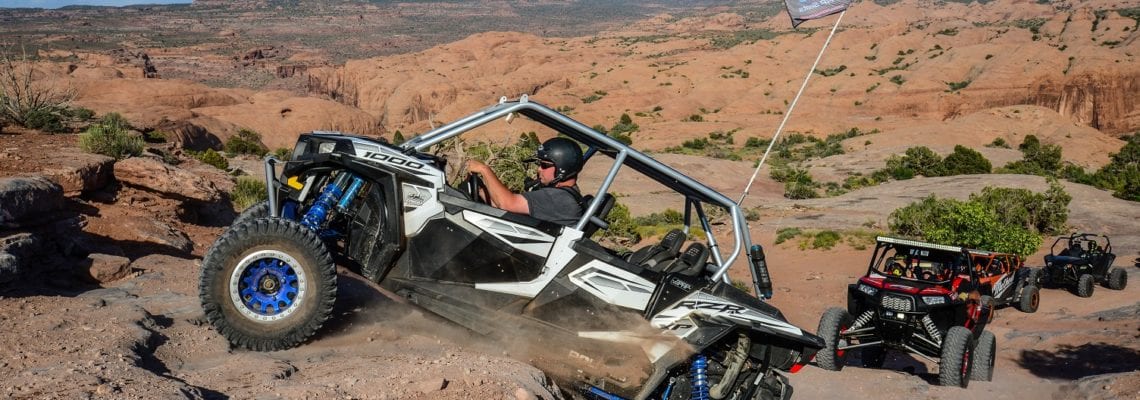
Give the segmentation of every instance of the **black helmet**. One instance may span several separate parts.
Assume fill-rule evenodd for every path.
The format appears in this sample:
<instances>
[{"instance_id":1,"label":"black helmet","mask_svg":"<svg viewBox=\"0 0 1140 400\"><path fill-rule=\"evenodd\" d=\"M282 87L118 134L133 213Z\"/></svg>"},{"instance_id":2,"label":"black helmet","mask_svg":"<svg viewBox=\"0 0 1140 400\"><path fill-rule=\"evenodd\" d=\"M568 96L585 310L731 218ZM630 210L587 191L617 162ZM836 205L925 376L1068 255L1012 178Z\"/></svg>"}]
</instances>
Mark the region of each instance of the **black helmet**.
<instances>
[{"instance_id":1,"label":"black helmet","mask_svg":"<svg viewBox=\"0 0 1140 400\"><path fill-rule=\"evenodd\" d=\"M560 182L574 177L581 171L583 164L583 154L578 144L571 140L559 137L555 137L544 142L537 149L536 156L536 160L542 160L552 162L556 167L554 183Z\"/></svg>"}]
</instances>

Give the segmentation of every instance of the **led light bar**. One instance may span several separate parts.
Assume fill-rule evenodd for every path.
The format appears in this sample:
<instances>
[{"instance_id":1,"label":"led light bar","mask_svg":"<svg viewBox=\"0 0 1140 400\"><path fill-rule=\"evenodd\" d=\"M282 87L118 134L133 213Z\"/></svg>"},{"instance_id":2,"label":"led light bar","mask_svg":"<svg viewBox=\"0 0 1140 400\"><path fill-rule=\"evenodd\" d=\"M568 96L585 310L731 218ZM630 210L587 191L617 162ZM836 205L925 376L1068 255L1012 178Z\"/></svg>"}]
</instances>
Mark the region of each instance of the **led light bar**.
<instances>
[{"instance_id":1,"label":"led light bar","mask_svg":"<svg viewBox=\"0 0 1140 400\"><path fill-rule=\"evenodd\" d=\"M964 248L957 246L951 246L935 244L912 240L887 237L883 237L877 237L877 241L882 242L916 247L920 247L941 250L947 251L960 252L964 250Z\"/></svg>"}]
</instances>

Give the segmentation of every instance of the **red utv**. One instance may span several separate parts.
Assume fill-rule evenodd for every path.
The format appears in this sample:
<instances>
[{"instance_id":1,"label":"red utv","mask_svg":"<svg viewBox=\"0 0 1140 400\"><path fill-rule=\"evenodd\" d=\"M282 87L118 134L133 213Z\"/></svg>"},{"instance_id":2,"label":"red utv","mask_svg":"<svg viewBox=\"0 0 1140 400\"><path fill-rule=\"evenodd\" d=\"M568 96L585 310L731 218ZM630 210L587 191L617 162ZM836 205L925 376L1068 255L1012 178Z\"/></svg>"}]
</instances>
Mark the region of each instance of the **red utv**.
<instances>
[{"instance_id":1,"label":"red utv","mask_svg":"<svg viewBox=\"0 0 1140 400\"><path fill-rule=\"evenodd\" d=\"M969 250L972 264L979 279L979 290L984 304L992 301L994 306L1014 305L1018 310L1027 313L1032 313L1037 310L1040 300L1040 270L1025 267L1022 259L1017 254L993 252L981 250Z\"/></svg>"},{"instance_id":2,"label":"red utv","mask_svg":"<svg viewBox=\"0 0 1140 400\"><path fill-rule=\"evenodd\" d=\"M822 316L817 333L824 339L826 347L817 353L816 364L824 369L836 371L843 369L849 352L859 349L865 367L881 368L888 350L902 351L923 357L939 364L939 381L941 385L966 387L971 379L992 380L997 338L983 329L992 317L992 304L982 301L980 277L971 265L971 253L967 248L879 236L867 273L854 284L849 285L847 309L829 308Z\"/></svg>"}]
</instances>

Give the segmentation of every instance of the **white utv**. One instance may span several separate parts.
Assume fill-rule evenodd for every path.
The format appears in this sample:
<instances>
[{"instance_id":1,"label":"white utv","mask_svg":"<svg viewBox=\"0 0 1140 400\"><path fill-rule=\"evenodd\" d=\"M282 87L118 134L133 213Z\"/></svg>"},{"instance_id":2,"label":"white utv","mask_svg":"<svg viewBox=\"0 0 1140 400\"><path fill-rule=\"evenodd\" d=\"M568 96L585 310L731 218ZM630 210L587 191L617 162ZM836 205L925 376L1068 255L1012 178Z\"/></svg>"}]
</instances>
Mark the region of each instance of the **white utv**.
<instances>
[{"instance_id":1,"label":"white utv","mask_svg":"<svg viewBox=\"0 0 1140 400\"><path fill-rule=\"evenodd\" d=\"M290 160L265 159L269 200L248 210L207 250L200 278L200 299L208 321L235 346L260 351L287 349L308 340L330 316L337 294L336 262L425 309L478 333L508 336L522 329L541 332L547 341L587 360L605 360L606 348L635 347L647 368L642 379L631 381L585 371L572 384L572 396L609 399L787 399L792 393L786 374L800 370L824 344L822 339L789 323L779 310L759 298L770 298L772 288L761 247L752 244L744 214L735 202L701 183L608 136L524 96L516 100L503 99L489 107L396 146L364 137L326 131L300 135ZM584 215L572 226L564 226L497 209L480 201L481 182L470 177L456 190L445 181L446 159L427 153L431 147L492 121L518 115L548 127L586 147L586 162L612 162L603 182L583 199ZM615 202L610 192L618 171L630 168L682 196L685 232L696 223L706 235L681 250L688 234L677 229L658 242L623 257L590 239L594 232L607 227L605 218ZM756 297L731 285L726 272L737 259L750 266ZM732 227L732 242L722 245L713 237L707 207L721 208ZM632 329L635 325L651 326L653 332Z\"/></svg>"}]
</instances>

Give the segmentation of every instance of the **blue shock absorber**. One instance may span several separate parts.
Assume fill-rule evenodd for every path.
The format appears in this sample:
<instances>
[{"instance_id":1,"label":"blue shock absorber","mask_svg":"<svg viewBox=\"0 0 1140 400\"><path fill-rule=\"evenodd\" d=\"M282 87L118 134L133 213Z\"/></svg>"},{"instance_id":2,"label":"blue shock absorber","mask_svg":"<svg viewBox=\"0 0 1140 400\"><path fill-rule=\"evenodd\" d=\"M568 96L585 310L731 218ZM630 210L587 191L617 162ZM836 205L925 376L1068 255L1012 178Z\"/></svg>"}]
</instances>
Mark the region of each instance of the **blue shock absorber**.
<instances>
[{"instance_id":1,"label":"blue shock absorber","mask_svg":"<svg viewBox=\"0 0 1140 400\"><path fill-rule=\"evenodd\" d=\"M710 400L709 392L710 388L707 373L708 363L707 358L703 355L696 355L691 365L690 372L691 389L690 400Z\"/></svg>"},{"instance_id":2,"label":"blue shock absorber","mask_svg":"<svg viewBox=\"0 0 1140 400\"><path fill-rule=\"evenodd\" d=\"M302 225L309 229L316 231L320 229L321 225L326 221L332 208L341 198L350 179L356 178L347 173L341 173L330 183L323 189L320 196L309 209L301 220Z\"/></svg>"},{"instance_id":3,"label":"blue shock absorber","mask_svg":"<svg viewBox=\"0 0 1140 400\"><path fill-rule=\"evenodd\" d=\"M345 210L355 197L363 183L362 179L354 175L351 178L351 182L348 188L343 195L337 205L338 210L342 211Z\"/></svg>"}]
</instances>

